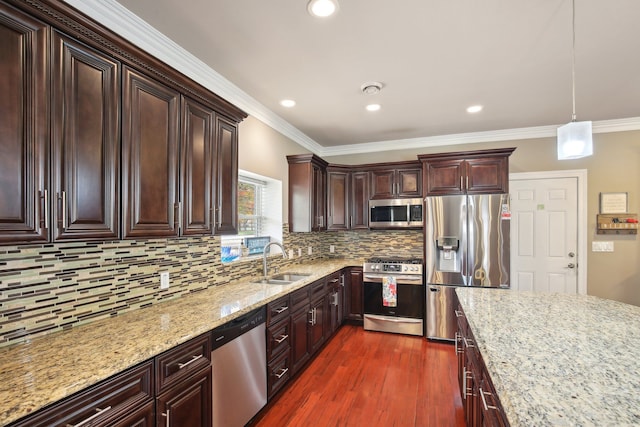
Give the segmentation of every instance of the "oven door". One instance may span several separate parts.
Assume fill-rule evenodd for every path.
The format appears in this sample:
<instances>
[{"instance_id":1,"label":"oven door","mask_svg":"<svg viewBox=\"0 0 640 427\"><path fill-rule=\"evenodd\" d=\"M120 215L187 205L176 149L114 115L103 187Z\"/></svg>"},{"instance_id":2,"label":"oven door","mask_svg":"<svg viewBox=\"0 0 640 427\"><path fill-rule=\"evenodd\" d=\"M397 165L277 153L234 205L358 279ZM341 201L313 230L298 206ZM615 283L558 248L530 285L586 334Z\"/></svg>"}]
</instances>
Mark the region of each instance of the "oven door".
<instances>
[{"instance_id":1,"label":"oven door","mask_svg":"<svg viewBox=\"0 0 640 427\"><path fill-rule=\"evenodd\" d=\"M364 315L369 314L393 317L424 319L424 313L425 287L421 276L396 276L397 292L397 302L396 307L383 306L383 287L382 283L384 275L371 274L365 273L363 282L364 294Z\"/></svg>"}]
</instances>

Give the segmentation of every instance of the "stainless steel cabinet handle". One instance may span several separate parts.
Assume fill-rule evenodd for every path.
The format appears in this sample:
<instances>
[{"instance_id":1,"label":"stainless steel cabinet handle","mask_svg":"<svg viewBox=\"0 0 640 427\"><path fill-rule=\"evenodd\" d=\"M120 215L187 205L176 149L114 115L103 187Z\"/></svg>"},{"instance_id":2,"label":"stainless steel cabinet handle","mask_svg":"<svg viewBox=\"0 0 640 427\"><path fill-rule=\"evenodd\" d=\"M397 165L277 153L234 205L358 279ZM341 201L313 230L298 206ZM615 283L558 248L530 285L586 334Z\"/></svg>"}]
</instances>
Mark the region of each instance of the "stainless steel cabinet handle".
<instances>
[{"instance_id":1,"label":"stainless steel cabinet handle","mask_svg":"<svg viewBox=\"0 0 640 427\"><path fill-rule=\"evenodd\" d=\"M103 409L97 408L95 409L96 413L93 415L85 419L79 423L74 425L70 424L67 424L66 427L80 427L90 422L105 412L111 409L111 406L109 406Z\"/></svg>"},{"instance_id":2,"label":"stainless steel cabinet handle","mask_svg":"<svg viewBox=\"0 0 640 427\"><path fill-rule=\"evenodd\" d=\"M61 193L62 207L62 228L65 229L67 228L67 216L66 195L66 191L62 191Z\"/></svg>"},{"instance_id":3,"label":"stainless steel cabinet handle","mask_svg":"<svg viewBox=\"0 0 640 427\"><path fill-rule=\"evenodd\" d=\"M455 316L458 317L463 317L463 316L462 312L458 310L454 310Z\"/></svg>"},{"instance_id":4,"label":"stainless steel cabinet handle","mask_svg":"<svg viewBox=\"0 0 640 427\"><path fill-rule=\"evenodd\" d=\"M44 202L44 228L48 230L49 228L49 208L48 195L48 191L46 188L43 192Z\"/></svg>"},{"instance_id":5,"label":"stainless steel cabinet handle","mask_svg":"<svg viewBox=\"0 0 640 427\"><path fill-rule=\"evenodd\" d=\"M465 371L465 387L464 392L465 398L468 396L474 396L473 391L472 380L473 382L473 373L470 371Z\"/></svg>"},{"instance_id":6,"label":"stainless steel cabinet handle","mask_svg":"<svg viewBox=\"0 0 640 427\"><path fill-rule=\"evenodd\" d=\"M463 178L464 177L460 176L460 187L462 191L464 188L463 182Z\"/></svg>"},{"instance_id":7,"label":"stainless steel cabinet handle","mask_svg":"<svg viewBox=\"0 0 640 427\"><path fill-rule=\"evenodd\" d=\"M473 340L469 339L468 339L465 337L462 338L465 345L465 347L470 348L475 348L475 346L473 344ZM469 344L470 343L472 344Z\"/></svg>"},{"instance_id":8,"label":"stainless steel cabinet handle","mask_svg":"<svg viewBox=\"0 0 640 427\"><path fill-rule=\"evenodd\" d=\"M165 417L166 417L166 427L170 427L170 410L167 410L166 413L162 413L162 416Z\"/></svg>"},{"instance_id":9,"label":"stainless steel cabinet handle","mask_svg":"<svg viewBox=\"0 0 640 427\"><path fill-rule=\"evenodd\" d=\"M338 278L331 280L331 283L335 283L339 281L339 278Z\"/></svg>"},{"instance_id":10,"label":"stainless steel cabinet handle","mask_svg":"<svg viewBox=\"0 0 640 427\"><path fill-rule=\"evenodd\" d=\"M277 314L280 314L288 309L288 306L283 306L274 310Z\"/></svg>"},{"instance_id":11,"label":"stainless steel cabinet handle","mask_svg":"<svg viewBox=\"0 0 640 427\"><path fill-rule=\"evenodd\" d=\"M467 396L467 374L466 367L467 366L463 367L463 371L462 376L463 374L462 381L462 396L465 400Z\"/></svg>"},{"instance_id":12,"label":"stainless steel cabinet handle","mask_svg":"<svg viewBox=\"0 0 640 427\"><path fill-rule=\"evenodd\" d=\"M466 179L466 189L470 188L469 187L469 176L467 176Z\"/></svg>"},{"instance_id":13,"label":"stainless steel cabinet handle","mask_svg":"<svg viewBox=\"0 0 640 427\"><path fill-rule=\"evenodd\" d=\"M193 363L198 360L202 358L203 356L201 353L200 355L194 356L193 355L192 359L185 363L182 363L178 364L179 369L182 369Z\"/></svg>"},{"instance_id":14,"label":"stainless steel cabinet handle","mask_svg":"<svg viewBox=\"0 0 640 427\"><path fill-rule=\"evenodd\" d=\"M307 313L311 316L308 322L310 325L314 325L314 309L311 310Z\"/></svg>"},{"instance_id":15,"label":"stainless steel cabinet handle","mask_svg":"<svg viewBox=\"0 0 640 427\"><path fill-rule=\"evenodd\" d=\"M290 335L281 335L279 339L275 339L275 341L279 344L286 340L289 336Z\"/></svg>"},{"instance_id":16,"label":"stainless steel cabinet handle","mask_svg":"<svg viewBox=\"0 0 640 427\"><path fill-rule=\"evenodd\" d=\"M480 386L479 391L482 400L483 406L485 411L488 411L490 409L496 410L499 409L495 406L488 406L486 400L485 395L485 393ZM486 394L491 395L491 393L486 393Z\"/></svg>"},{"instance_id":17,"label":"stainless steel cabinet handle","mask_svg":"<svg viewBox=\"0 0 640 427\"><path fill-rule=\"evenodd\" d=\"M273 374L279 379L283 376L288 372L288 368L282 368L278 374Z\"/></svg>"}]
</instances>

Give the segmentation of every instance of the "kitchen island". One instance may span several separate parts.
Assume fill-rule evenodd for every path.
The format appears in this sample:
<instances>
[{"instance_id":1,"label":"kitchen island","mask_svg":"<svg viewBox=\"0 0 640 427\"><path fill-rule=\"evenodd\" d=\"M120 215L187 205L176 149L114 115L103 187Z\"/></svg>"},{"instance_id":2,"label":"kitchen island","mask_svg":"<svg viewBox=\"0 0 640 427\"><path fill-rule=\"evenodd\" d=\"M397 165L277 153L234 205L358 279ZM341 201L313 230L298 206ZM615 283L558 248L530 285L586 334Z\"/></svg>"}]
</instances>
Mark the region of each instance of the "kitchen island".
<instances>
[{"instance_id":1,"label":"kitchen island","mask_svg":"<svg viewBox=\"0 0 640 427\"><path fill-rule=\"evenodd\" d=\"M546 294L482 288L457 288L456 292L465 316L505 414L511 426L621 426L640 425L640 307L584 295Z\"/></svg>"},{"instance_id":2,"label":"kitchen island","mask_svg":"<svg viewBox=\"0 0 640 427\"><path fill-rule=\"evenodd\" d=\"M10 423L45 406L58 401L162 353L251 311L345 267L362 264L361 260L332 259L292 266L291 271L308 274L306 278L287 285L261 284L259 276L224 285L210 287L203 291L132 312L113 318L101 320L0 349L0 427Z\"/></svg>"}]
</instances>

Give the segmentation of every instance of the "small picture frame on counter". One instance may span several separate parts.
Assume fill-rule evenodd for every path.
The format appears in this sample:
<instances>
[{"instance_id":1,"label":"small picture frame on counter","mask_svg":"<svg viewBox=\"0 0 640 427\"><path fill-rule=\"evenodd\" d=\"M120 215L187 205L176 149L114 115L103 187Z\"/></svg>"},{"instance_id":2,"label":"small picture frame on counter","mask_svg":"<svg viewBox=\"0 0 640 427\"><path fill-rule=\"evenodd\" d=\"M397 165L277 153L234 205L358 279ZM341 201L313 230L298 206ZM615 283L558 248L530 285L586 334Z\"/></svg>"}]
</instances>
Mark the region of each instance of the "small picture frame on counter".
<instances>
[{"instance_id":1,"label":"small picture frame on counter","mask_svg":"<svg viewBox=\"0 0 640 427\"><path fill-rule=\"evenodd\" d=\"M600 214L611 214L628 213L628 192L600 192Z\"/></svg>"}]
</instances>

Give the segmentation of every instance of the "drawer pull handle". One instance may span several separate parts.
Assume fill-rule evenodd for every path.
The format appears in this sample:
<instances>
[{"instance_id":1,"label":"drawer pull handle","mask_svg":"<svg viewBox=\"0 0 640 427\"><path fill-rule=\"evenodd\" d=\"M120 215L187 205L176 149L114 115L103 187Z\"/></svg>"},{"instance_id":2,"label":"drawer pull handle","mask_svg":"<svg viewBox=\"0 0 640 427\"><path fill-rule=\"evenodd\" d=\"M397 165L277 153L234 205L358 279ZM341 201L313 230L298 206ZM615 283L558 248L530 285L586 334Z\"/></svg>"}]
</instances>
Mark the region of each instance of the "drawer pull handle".
<instances>
[{"instance_id":1,"label":"drawer pull handle","mask_svg":"<svg viewBox=\"0 0 640 427\"><path fill-rule=\"evenodd\" d=\"M68 427L80 427L90 422L103 413L111 409L111 406L109 406L103 409L97 408L95 409L96 413L77 424L73 425L69 424L65 425Z\"/></svg>"},{"instance_id":2,"label":"drawer pull handle","mask_svg":"<svg viewBox=\"0 0 640 427\"><path fill-rule=\"evenodd\" d=\"M475 346L473 344L473 340L463 337L462 337L465 347L470 348L475 348ZM469 344L470 343L472 344Z\"/></svg>"},{"instance_id":3,"label":"drawer pull handle","mask_svg":"<svg viewBox=\"0 0 640 427\"><path fill-rule=\"evenodd\" d=\"M279 339L275 339L275 341L279 344L286 340L289 336L290 335L281 335Z\"/></svg>"},{"instance_id":4,"label":"drawer pull handle","mask_svg":"<svg viewBox=\"0 0 640 427\"><path fill-rule=\"evenodd\" d=\"M166 427L170 427L170 410L167 410L166 413L167 414L163 413L162 412L162 416L166 418Z\"/></svg>"},{"instance_id":5,"label":"drawer pull handle","mask_svg":"<svg viewBox=\"0 0 640 427\"><path fill-rule=\"evenodd\" d=\"M463 317L463 315L461 311L455 310L454 313L455 311L455 316L458 317Z\"/></svg>"},{"instance_id":6,"label":"drawer pull handle","mask_svg":"<svg viewBox=\"0 0 640 427\"><path fill-rule=\"evenodd\" d=\"M288 309L288 306L282 306L282 307L275 309L275 311L277 314L281 314L282 313Z\"/></svg>"},{"instance_id":7,"label":"drawer pull handle","mask_svg":"<svg viewBox=\"0 0 640 427\"><path fill-rule=\"evenodd\" d=\"M282 368L278 374L273 374L279 379L283 377L281 376L283 376L288 372L288 368Z\"/></svg>"},{"instance_id":8,"label":"drawer pull handle","mask_svg":"<svg viewBox=\"0 0 640 427\"><path fill-rule=\"evenodd\" d=\"M185 363L179 363L178 366L179 369L182 369L193 363L203 357L202 353L201 355L193 356L192 359Z\"/></svg>"},{"instance_id":9,"label":"drawer pull handle","mask_svg":"<svg viewBox=\"0 0 640 427\"><path fill-rule=\"evenodd\" d=\"M481 397L485 412L486 411L488 411L490 409L496 410L499 409L495 406L488 406L486 401L485 394L485 392L481 389L483 388L479 388L479 392ZM491 393L486 393L486 394L491 395Z\"/></svg>"}]
</instances>

